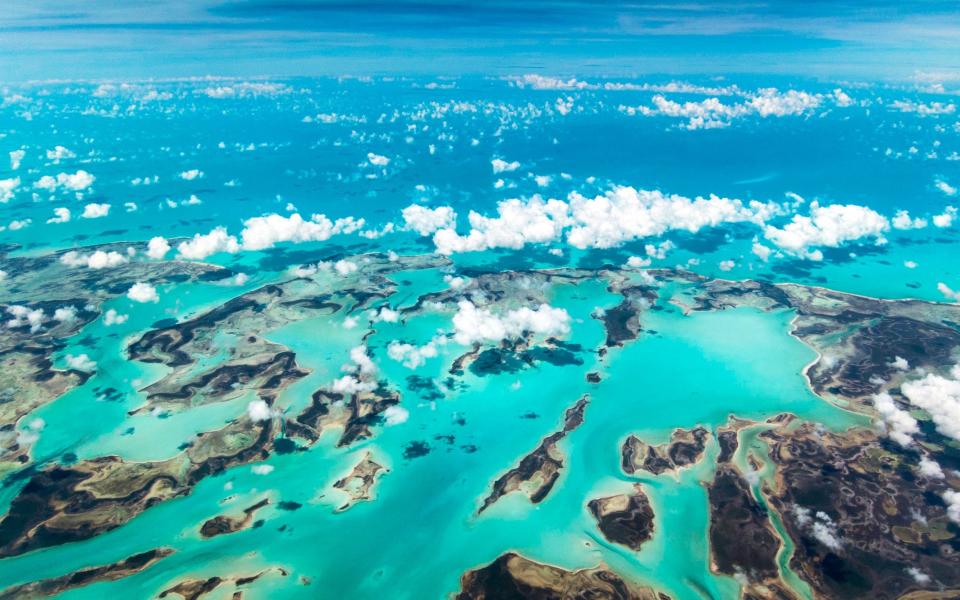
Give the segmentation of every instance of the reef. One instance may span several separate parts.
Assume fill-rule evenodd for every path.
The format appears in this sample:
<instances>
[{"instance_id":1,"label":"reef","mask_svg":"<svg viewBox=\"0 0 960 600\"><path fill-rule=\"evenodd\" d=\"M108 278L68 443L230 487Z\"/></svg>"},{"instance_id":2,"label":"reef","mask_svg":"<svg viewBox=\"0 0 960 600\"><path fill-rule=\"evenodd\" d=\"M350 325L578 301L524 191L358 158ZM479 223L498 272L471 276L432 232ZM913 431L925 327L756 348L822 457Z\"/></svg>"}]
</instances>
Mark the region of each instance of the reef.
<instances>
[{"instance_id":1,"label":"reef","mask_svg":"<svg viewBox=\"0 0 960 600\"><path fill-rule=\"evenodd\" d=\"M0 556L12 556L36 549L90 538L120 526L157 503L190 493L198 481L232 467L262 460L268 457L277 433L277 425L274 421L253 423L243 417L223 429L198 435L194 444L182 453L166 461L137 463L110 456L87 460L68 466L58 465L36 472L12 501L8 512L0 523Z\"/></svg>"},{"instance_id":2,"label":"reef","mask_svg":"<svg viewBox=\"0 0 960 600\"><path fill-rule=\"evenodd\" d=\"M571 571L535 562L515 553L506 553L488 565L465 573L461 579L461 589L456 600L558 599L653 600L669 600L669 596L646 587L640 587L623 579L602 565L594 568Z\"/></svg>"},{"instance_id":3,"label":"reef","mask_svg":"<svg viewBox=\"0 0 960 600\"><path fill-rule=\"evenodd\" d=\"M896 365L900 357L912 368L921 368L936 372L951 368L960 358L960 306L912 300L882 300L797 284L772 284L748 280L738 282L711 280L701 284L696 300L695 310L714 310L739 306L753 306L767 310L788 309L796 311L791 333L817 351L820 357L805 371L812 388L818 395L834 398L869 413L871 395L897 385L907 373Z\"/></svg>"},{"instance_id":4,"label":"reef","mask_svg":"<svg viewBox=\"0 0 960 600\"><path fill-rule=\"evenodd\" d=\"M754 598L793 598L792 594L780 579L776 558L781 546L781 541L770 523L767 512L754 497L747 482L732 465L721 465L717 470L714 479L708 486L710 513L709 535L713 568L724 575L737 576L746 581L745 595Z\"/></svg>"},{"instance_id":5,"label":"reef","mask_svg":"<svg viewBox=\"0 0 960 600\"><path fill-rule=\"evenodd\" d=\"M960 588L960 528L949 520L945 505L940 499L944 490L960 485L954 474L947 480L918 476L917 456L893 447L869 429L854 429L838 434L789 418L760 435L770 446L776 469L776 486L764 490L771 506L779 512L787 532L797 544L790 565L822 597L894 599L925 590Z\"/></svg>"},{"instance_id":6,"label":"reef","mask_svg":"<svg viewBox=\"0 0 960 600\"><path fill-rule=\"evenodd\" d=\"M647 496L639 484L635 484L632 493L593 499L588 504L588 508L597 521L599 529L607 540L623 545L635 551L639 551L643 543L652 537L654 530L654 513Z\"/></svg>"},{"instance_id":7,"label":"reef","mask_svg":"<svg viewBox=\"0 0 960 600\"><path fill-rule=\"evenodd\" d=\"M370 452L366 452L361 460L351 469L350 473L334 482L333 487L340 490L348 496L348 500L337 508L337 512L345 511L357 502L372 500L372 490L379 477L390 471L382 465L374 461Z\"/></svg>"},{"instance_id":8,"label":"reef","mask_svg":"<svg viewBox=\"0 0 960 600\"><path fill-rule=\"evenodd\" d=\"M494 482L492 491L483 501L477 513L481 513L506 494L521 490L525 492L532 503L536 504L544 500L558 480L564 465L564 457L557 444L572 431L582 424L586 407L590 398L586 395L565 412L562 428L543 439L537 448L522 458L517 466L508 471Z\"/></svg>"},{"instance_id":9,"label":"reef","mask_svg":"<svg viewBox=\"0 0 960 600\"><path fill-rule=\"evenodd\" d=\"M232 576L228 577L214 576L204 579L185 579L162 591L157 597L166 598L174 594L185 600L198 600L222 586L232 585L235 589L232 595L233 600L239 600L244 596L242 588L275 571L280 577L286 577L290 574L285 569L278 567L273 567L252 575L246 576Z\"/></svg>"},{"instance_id":10,"label":"reef","mask_svg":"<svg viewBox=\"0 0 960 600\"><path fill-rule=\"evenodd\" d=\"M621 448L621 464L624 471L631 475L642 469L656 475L670 471L674 471L697 463L702 457L710 432L701 426L690 430L676 429L671 436L670 442L655 446L646 443L633 435L628 436Z\"/></svg>"},{"instance_id":11,"label":"reef","mask_svg":"<svg viewBox=\"0 0 960 600\"><path fill-rule=\"evenodd\" d=\"M234 533L248 528L252 525L256 512L260 509L270 504L269 498L265 498L244 510L242 516L233 516L219 515L208 520L203 523L200 529L200 535L205 538L210 538L225 534Z\"/></svg>"},{"instance_id":12,"label":"reef","mask_svg":"<svg viewBox=\"0 0 960 600\"><path fill-rule=\"evenodd\" d=\"M112 564L83 569L63 576L34 582L13 587L0 591L0 600L6 600L49 597L99 582L115 581L146 570L157 562L173 553L171 548L158 548L137 554Z\"/></svg>"}]
</instances>

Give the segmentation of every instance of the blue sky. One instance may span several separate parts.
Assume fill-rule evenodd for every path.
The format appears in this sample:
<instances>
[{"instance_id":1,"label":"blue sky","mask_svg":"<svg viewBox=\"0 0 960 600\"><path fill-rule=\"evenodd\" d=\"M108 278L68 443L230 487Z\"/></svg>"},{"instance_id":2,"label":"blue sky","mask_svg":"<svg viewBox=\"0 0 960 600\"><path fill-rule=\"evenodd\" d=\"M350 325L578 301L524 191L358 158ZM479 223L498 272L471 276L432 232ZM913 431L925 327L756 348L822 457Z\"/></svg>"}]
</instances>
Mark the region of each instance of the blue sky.
<instances>
[{"instance_id":1,"label":"blue sky","mask_svg":"<svg viewBox=\"0 0 960 600\"><path fill-rule=\"evenodd\" d=\"M652 74L770 73L856 79L907 79L919 72L960 73L960 10L957 3L938 0L915 2L798 1L778 2L724 1L585 2L578 0L466 2L451 0L348 1L312 0L168 0L141 6L122 0L11 0L0 14L0 78L7 81L59 78L134 78L206 75L425 74L501 74L538 71L554 74L631 75Z\"/></svg>"}]
</instances>

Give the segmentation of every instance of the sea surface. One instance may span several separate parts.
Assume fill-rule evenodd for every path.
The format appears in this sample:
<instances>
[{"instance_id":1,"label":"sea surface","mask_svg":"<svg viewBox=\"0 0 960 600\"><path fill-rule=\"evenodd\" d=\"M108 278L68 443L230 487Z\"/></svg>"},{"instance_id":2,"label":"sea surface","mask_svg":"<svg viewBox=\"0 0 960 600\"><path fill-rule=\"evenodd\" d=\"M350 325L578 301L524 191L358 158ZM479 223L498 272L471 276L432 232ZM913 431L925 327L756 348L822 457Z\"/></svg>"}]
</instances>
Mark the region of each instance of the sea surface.
<instances>
[{"instance_id":1,"label":"sea surface","mask_svg":"<svg viewBox=\"0 0 960 600\"><path fill-rule=\"evenodd\" d=\"M800 80L702 80L698 86L794 89L825 96L842 87L852 105L826 101L800 114L734 117L721 128L689 129L677 117L630 115L617 107L650 105L655 94L698 103L710 94L604 89L595 85L541 88L501 79L339 79L269 81L197 80L130 82L44 82L4 89L0 118L0 155L24 149L18 168L0 161L0 180L20 178L0 210L0 240L17 257L113 242L144 242L157 235L175 241L222 226L238 236L246 219L270 213L362 218L369 233L394 222L395 230L378 237L344 233L324 240L204 257L247 277L232 285L198 282L160 286L158 303L137 303L122 295L104 305L130 317L122 325L93 320L53 358L63 368L67 355L85 354L98 365L90 380L24 417L46 423L31 453L38 466L115 454L129 461L158 461L177 455L182 444L245 413L252 394L170 415L128 414L144 402L143 387L163 376L165 367L129 361L124 348L159 320L191 318L249 290L289 279L291 267L370 252L434 253L432 238L404 229L400 210L412 204L455 209L461 234L469 230L467 213L494 215L499 200L602 195L616 185L693 197L715 195L746 200L862 205L892 220L898 209L929 220L960 201L960 124L956 112L903 111L895 102L952 105L955 97L933 90ZM147 597L186 577L245 574L280 566L291 576L265 575L251 587L255 598L443 598L458 591L460 575L512 549L531 559L573 569L603 564L682 599L734 597L740 584L710 571L706 483L712 479L718 447L712 439L702 463L673 475L627 477L620 469L619 445L628 434L662 444L675 428L721 427L730 415L761 421L786 411L836 430L870 422L812 394L802 372L817 354L789 334L792 312L742 309L686 314L671 301L687 284L670 283L642 319L646 334L601 358L584 351L580 365L538 364L515 373L464 375L461 387L423 398L403 384L411 374L440 381L466 347L451 341L415 370L389 358L386 347L396 339L420 345L452 327L449 317L427 314L396 322L345 329L341 313L258 333L293 350L309 375L283 391L276 404L291 415L305 408L312 392L339 377L351 349L365 342L384 379L401 392L406 422L377 426L374 438L340 449L331 431L306 452L270 456L267 475L243 465L201 481L189 495L154 506L125 525L97 537L0 560L0 588L109 563L163 545L177 552L132 577L69 591L63 598ZM398 290L386 303L395 308L412 305L420 295L448 289L448 272L619 265L668 239L672 246L652 267L680 267L708 277L796 282L876 297L953 301L937 285L960 289L958 225L886 231L884 244L865 238L824 247L820 262L786 254L763 261L751 251L764 229L740 222L634 240L612 248L577 249L563 242L453 254L454 268L395 273ZM554 491L539 505L520 493L509 494L478 516L477 509L494 480L561 425L563 412L589 392L584 424L559 443L568 460ZM644 483L657 518L654 537L636 553L605 541L585 505L590 499L629 491L635 482ZM622 301L600 282L552 287L549 302L572 317L567 342L593 350L607 335L593 313ZM376 482L373 499L338 512L344 497L330 486L368 452L390 470ZM267 496L273 502L256 514L262 526L206 540L197 535L198 525L215 514L236 513ZM96 178L82 190L37 187L40 177L82 170ZM763 454L759 425L735 459L747 470L746 451ZM90 202L111 204L107 217L90 219L79 216ZM23 481L0 487L0 509L6 510ZM810 592L789 572L787 547L779 562L798 594ZM47 223L59 206L71 209L70 222ZM515 170L494 173L493 159L519 162ZM119 401L97 395L110 386L121 392ZM419 441L430 449L420 457L406 451ZM295 512L277 507L280 500L302 504ZM603 374L598 386L585 381L592 370ZM756 489L771 473L758 471Z\"/></svg>"}]
</instances>

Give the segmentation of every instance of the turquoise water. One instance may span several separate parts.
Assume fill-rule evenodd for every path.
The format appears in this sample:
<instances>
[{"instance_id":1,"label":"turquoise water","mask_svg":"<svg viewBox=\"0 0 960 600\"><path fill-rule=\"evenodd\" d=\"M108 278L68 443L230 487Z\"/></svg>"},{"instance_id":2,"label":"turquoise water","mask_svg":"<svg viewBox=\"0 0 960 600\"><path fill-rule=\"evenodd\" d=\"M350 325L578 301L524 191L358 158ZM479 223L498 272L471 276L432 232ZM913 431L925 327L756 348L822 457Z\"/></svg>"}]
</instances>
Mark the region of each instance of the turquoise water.
<instances>
[{"instance_id":1,"label":"turquoise water","mask_svg":"<svg viewBox=\"0 0 960 600\"><path fill-rule=\"evenodd\" d=\"M291 212L366 219L368 232L394 222L396 230L381 237L345 234L318 241L206 258L250 277L240 286L196 282L159 285L159 303L137 304L120 294L102 306L130 317L123 324L90 323L52 356L62 368L68 355L87 354L98 366L90 380L24 417L46 423L31 453L37 466L114 454L130 461L159 461L175 456L183 443L243 415L255 391L241 390L228 400L164 414L130 413L144 405L146 387L166 375L168 368L126 360L126 346L162 319L189 319L249 290L290 279L290 268L367 252L393 251L405 256L434 252L431 240L404 229L400 211L411 203L455 208L460 233L467 233L469 211L491 215L501 199L603 194L615 183L692 196L712 194L780 203L790 192L821 201L863 204L890 218L900 208L928 218L960 200L935 187L938 180L960 187L960 138L951 117L926 117L890 110L889 99L945 100L940 95L900 89L857 88L864 105L798 117L745 120L719 130L687 131L662 118L627 118L615 106L650 102L649 92L523 90L500 80L464 79L453 89L428 90L406 81L294 80L286 93L228 100L205 97L200 82L152 82L110 98L93 96L93 84L35 84L20 91L27 100L2 106L4 151L25 148L20 168L0 162L0 180L19 177L22 183L0 208L0 225L31 218L27 228L0 232L13 257L94 244L190 236L222 225L236 236L251 216ZM786 411L836 430L866 422L812 395L801 372L816 353L788 334L793 312L744 309L686 315L668 301L686 286L664 285L657 309L643 311L641 338L600 357L595 351L607 337L594 311L620 304L602 281L554 285L545 292L548 302L572 316L568 343L581 345L576 365L537 364L516 373L477 376L468 369L454 386L444 386L452 361L468 350L453 340L452 311L429 307L392 322L374 322L360 310L351 329L343 311L287 324L258 334L293 350L307 375L281 392L276 404L289 418L309 404L311 394L341 376L351 349L365 343L385 385L401 393L406 422L375 425L373 438L336 449L340 431L329 430L305 452L270 456L271 473L257 475L248 464L200 482L190 495L156 505L124 526L95 538L0 560L0 588L109 563L161 545L177 551L141 574L68 592L64 598L149 597L185 577L246 575L281 566L252 585L253 595L275 598L440 598L456 591L461 574L510 550L569 569L607 565L680 599L735 596L738 583L709 571L707 495L718 448L712 440L702 463L673 475L627 477L620 469L619 446L630 433L659 444L677 427L720 427L731 414L760 421ZM727 224L693 233L674 231L610 248L578 250L562 241L453 255L451 267L390 272L397 292L370 307L410 308L422 294L450 289L447 275L539 268L616 265L645 254L645 244L669 241L676 247L652 266L680 266L708 276L795 281L880 297L946 300L937 283L960 289L957 226L887 232L884 246L855 241L827 251L822 263L777 256L764 263L750 252L762 228ZM585 422L559 443L566 463L556 488L535 506L521 492L507 495L478 517L477 512L493 481L560 426L564 411L589 392ZM656 534L637 554L603 540L585 505L594 498L626 491L643 482L656 514ZM375 484L372 499L337 513L345 497L331 486L368 452L389 470ZM199 525L216 514L237 514L266 496L273 502L256 514L263 526L207 540L199 538ZM36 191L38 178L82 169L97 176L87 191ZM412 370L389 357L392 341L422 345L437 339L438 354ZM222 360L233 341L223 334L209 356L197 356L197 371ZM786 581L805 598L811 592L789 569L789 541L778 559ZM745 430L738 462L750 451L764 458L758 427ZM331 292L345 279L331 271L316 275L318 293ZM111 203L106 219L81 219L85 203ZM0 488L0 508L6 509L25 481ZM787 85L828 94L833 84L795 80ZM494 157L522 163L514 172L492 173ZM149 89L168 91L171 98L152 103L136 100ZM411 375L436 384L434 396L412 389ZM70 223L45 223L57 207L70 207ZM405 450L417 441L430 447L425 456L405 459ZM63 144L76 156L55 162L45 154ZM568 97L578 109L559 113L555 103ZM370 163L369 152L391 159L384 168ZM279 501L300 502L298 511L282 510ZM303 117L338 114L331 124ZM195 194L203 203L170 207ZM193 180L178 176L192 168L204 173ZM598 385L584 379L593 370L602 374Z\"/></svg>"}]
</instances>

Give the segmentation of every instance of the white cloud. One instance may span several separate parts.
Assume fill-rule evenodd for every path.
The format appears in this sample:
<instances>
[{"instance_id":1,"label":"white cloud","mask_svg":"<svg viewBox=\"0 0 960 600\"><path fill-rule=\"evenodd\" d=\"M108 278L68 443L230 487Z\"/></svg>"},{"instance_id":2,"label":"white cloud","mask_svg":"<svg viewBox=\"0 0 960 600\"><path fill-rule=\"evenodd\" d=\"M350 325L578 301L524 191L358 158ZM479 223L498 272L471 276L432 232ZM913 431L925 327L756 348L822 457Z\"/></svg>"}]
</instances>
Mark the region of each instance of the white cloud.
<instances>
[{"instance_id":1,"label":"white cloud","mask_svg":"<svg viewBox=\"0 0 960 600\"><path fill-rule=\"evenodd\" d=\"M957 216L957 208L953 206L947 206L943 213L934 216L932 219L934 225L939 228L946 228L952 225Z\"/></svg>"},{"instance_id":2,"label":"white cloud","mask_svg":"<svg viewBox=\"0 0 960 600\"><path fill-rule=\"evenodd\" d=\"M731 260L722 260L718 265L719 269L724 272L729 271L736 267L735 261Z\"/></svg>"},{"instance_id":3,"label":"white cloud","mask_svg":"<svg viewBox=\"0 0 960 600\"><path fill-rule=\"evenodd\" d=\"M905 371L909 370L909 362L905 359L899 356L895 356L895 359L889 365L898 370Z\"/></svg>"},{"instance_id":4,"label":"white cloud","mask_svg":"<svg viewBox=\"0 0 960 600\"><path fill-rule=\"evenodd\" d=\"M499 158L494 158L491 162L493 173L499 173L516 171L521 166L519 162L515 161L509 162Z\"/></svg>"},{"instance_id":5,"label":"white cloud","mask_svg":"<svg viewBox=\"0 0 960 600\"><path fill-rule=\"evenodd\" d=\"M830 517L822 511L817 511L814 516L809 509L794 504L792 511L794 517L799 526L807 530L822 544L833 550L839 550L842 545L836 525Z\"/></svg>"},{"instance_id":6,"label":"white cloud","mask_svg":"<svg viewBox=\"0 0 960 600\"><path fill-rule=\"evenodd\" d=\"M65 356L65 360L69 368L72 369L86 372L95 371L97 364L85 353L77 355L73 355L69 354Z\"/></svg>"},{"instance_id":7,"label":"white cloud","mask_svg":"<svg viewBox=\"0 0 960 600\"><path fill-rule=\"evenodd\" d=\"M772 252L772 249L762 244L756 242L752 244L751 252L755 255L763 262L767 262Z\"/></svg>"},{"instance_id":8,"label":"white cloud","mask_svg":"<svg viewBox=\"0 0 960 600\"><path fill-rule=\"evenodd\" d=\"M938 463L926 456L922 456L919 462L919 470L922 476L933 479L944 479L945 476L942 469Z\"/></svg>"},{"instance_id":9,"label":"white cloud","mask_svg":"<svg viewBox=\"0 0 960 600\"><path fill-rule=\"evenodd\" d=\"M26 154L24 150L20 149L21 150L9 151L10 169L13 170L18 170L25 155Z\"/></svg>"},{"instance_id":10,"label":"white cloud","mask_svg":"<svg viewBox=\"0 0 960 600\"><path fill-rule=\"evenodd\" d=\"M113 268L129 261L127 257L115 251L109 251L97 250L89 254L82 254L76 251L70 251L63 254L60 258L60 262L65 265L73 267L84 266L93 269Z\"/></svg>"},{"instance_id":11,"label":"white cloud","mask_svg":"<svg viewBox=\"0 0 960 600\"><path fill-rule=\"evenodd\" d=\"M923 572L917 567L908 567L906 571L914 580L917 583L923 585L928 584L931 580L930 576Z\"/></svg>"},{"instance_id":12,"label":"white cloud","mask_svg":"<svg viewBox=\"0 0 960 600\"><path fill-rule=\"evenodd\" d=\"M14 197L16 189L18 188L21 182L19 176L14 178L0 179L0 203L6 203Z\"/></svg>"},{"instance_id":13,"label":"white cloud","mask_svg":"<svg viewBox=\"0 0 960 600\"><path fill-rule=\"evenodd\" d=\"M938 282L937 288L942 294L951 300L956 302L960 302L960 291L955 291L948 286L942 282Z\"/></svg>"},{"instance_id":14,"label":"white cloud","mask_svg":"<svg viewBox=\"0 0 960 600\"><path fill-rule=\"evenodd\" d=\"M908 412L899 408L895 403L889 393L881 392L872 396L875 408L882 418L882 424L888 436L902 446L909 446L912 442L912 436L919 433L918 423Z\"/></svg>"},{"instance_id":15,"label":"white cloud","mask_svg":"<svg viewBox=\"0 0 960 600\"><path fill-rule=\"evenodd\" d=\"M810 204L810 216L794 215L792 221L781 228L767 226L764 231L765 237L785 252L792 255L822 261L822 252L813 249L819 247L838 247L847 242L860 240L864 238L873 238L876 244L882 244L886 242L884 234L890 227L887 219L870 208L857 205L844 205L836 204L822 207L815 201Z\"/></svg>"},{"instance_id":16,"label":"white cloud","mask_svg":"<svg viewBox=\"0 0 960 600\"><path fill-rule=\"evenodd\" d=\"M901 391L911 404L924 410L929 413L933 422L940 433L955 440L960 440L960 364L952 368L949 378L930 373L921 379L906 382L901 385Z\"/></svg>"},{"instance_id":17,"label":"white cloud","mask_svg":"<svg viewBox=\"0 0 960 600\"><path fill-rule=\"evenodd\" d=\"M926 220L922 218L911 218L908 211L904 210L898 210L891 222L894 228L899 230L920 229L925 228L928 224Z\"/></svg>"},{"instance_id":18,"label":"white cloud","mask_svg":"<svg viewBox=\"0 0 960 600\"><path fill-rule=\"evenodd\" d=\"M409 411L406 409L396 405L391 405L384 410L382 414L385 420L385 424L388 426L395 426L406 422L409 417Z\"/></svg>"},{"instance_id":19,"label":"white cloud","mask_svg":"<svg viewBox=\"0 0 960 600\"><path fill-rule=\"evenodd\" d=\"M941 180L937 180L935 183L935 187L944 194L948 196L956 196L958 192L957 188L949 184L945 181Z\"/></svg>"},{"instance_id":20,"label":"white cloud","mask_svg":"<svg viewBox=\"0 0 960 600\"><path fill-rule=\"evenodd\" d=\"M178 257L189 260L203 260L214 254L224 252L233 254L240 250L240 246L235 236L229 235L224 227L216 227L205 235L195 234L190 240L182 242L177 245ZM158 253L160 249L158 245L157 249Z\"/></svg>"},{"instance_id":21,"label":"white cloud","mask_svg":"<svg viewBox=\"0 0 960 600\"><path fill-rule=\"evenodd\" d=\"M953 114L957 107L952 103L932 102L927 104L910 101L894 101L890 107L901 112L915 113L921 116Z\"/></svg>"},{"instance_id":22,"label":"white cloud","mask_svg":"<svg viewBox=\"0 0 960 600\"><path fill-rule=\"evenodd\" d=\"M265 464L260 464L251 466L251 472L256 475L260 475L264 476L269 474L274 471L275 467L273 465Z\"/></svg>"},{"instance_id":23,"label":"white cloud","mask_svg":"<svg viewBox=\"0 0 960 600\"><path fill-rule=\"evenodd\" d=\"M58 145L52 150L46 150L46 156L48 160L52 160L55 164L59 163L62 159L75 158L76 154L63 146Z\"/></svg>"},{"instance_id":24,"label":"white cloud","mask_svg":"<svg viewBox=\"0 0 960 600\"><path fill-rule=\"evenodd\" d=\"M496 315L484 308L478 308L469 300L463 300L458 303L458 311L453 318L456 341L463 345L488 342L497 343L504 339L518 338L526 333L547 337L561 337L567 335L570 329L570 317L565 309L552 307L547 304L542 304L534 310L527 307L511 310L502 315Z\"/></svg>"},{"instance_id":25,"label":"white cloud","mask_svg":"<svg viewBox=\"0 0 960 600\"><path fill-rule=\"evenodd\" d=\"M345 276L358 270L358 265L354 262L344 259L340 259L333 264L333 268L336 273L342 276Z\"/></svg>"},{"instance_id":26,"label":"white cloud","mask_svg":"<svg viewBox=\"0 0 960 600\"><path fill-rule=\"evenodd\" d=\"M56 175L56 177L46 175L42 177L34 184L37 188L52 192L61 187L71 191L82 191L91 187L96 178L91 174L84 170L79 170L72 174L64 172Z\"/></svg>"},{"instance_id":27,"label":"white cloud","mask_svg":"<svg viewBox=\"0 0 960 600\"><path fill-rule=\"evenodd\" d=\"M191 169L181 172L179 175L180 178L187 181L191 181L200 178L204 177L204 172L198 169Z\"/></svg>"},{"instance_id":28,"label":"white cloud","mask_svg":"<svg viewBox=\"0 0 960 600\"><path fill-rule=\"evenodd\" d=\"M725 104L715 97L699 101L675 102L658 93L652 98L653 106L620 106L619 110L631 116L638 114L645 116L662 116L687 120L683 127L690 130L719 128L728 126L735 119L751 115L756 115L765 118L773 116L780 117L805 114L819 107L824 99L822 95L793 90L781 92L775 88L764 88L747 98L743 103Z\"/></svg>"},{"instance_id":29,"label":"white cloud","mask_svg":"<svg viewBox=\"0 0 960 600\"><path fill-rule=\"evenodd\" d=\"M310 221L305 221L297 212L287 217L276 214L248 219L241 234L243 250L261 250L269 248L280 242L292 242L297 243L328 240L332 235L343 233L351 233L363 227L364 220L348 217L332 222L324 215L313 214Z\"/></svg>"},{"instance_id":30,"label":"white cloud","mask_svg":"<svg viewBox=\"0 0 960 600\"><path fill-rule=\"evenodd\" d=\"M411 344L395 341L390 342L387 348L387 353L390 358L401 363L406 367L410 369L415 369L423 365L427 360L438 356L438 346L446 343L446 337L438 336L423 346L415 346Z\"/></svg>"},{"instance_id":31,"label":"white cloud","mask_svg":"<svg viewBox=\"0 0 960 600\"><path fill-rule=\"evenodd\" d=\"M434 235L434 244L440 254L485 250L498 247L518 249L527 244L547 243L557 240L566 229L568 243L577 248L608 248L639 238L659 236L671 230L698 231L704 227L736 222L750 222L760 225L768 219L782 212L783 208L773 203L748 202L714 196L692 199L677 195L667 195L659 191L637 190L631 187L617 187L603 195L590 199L573 192L569 202L553 199L545 201L537 195L526 201L515 199L503 201L498 204L496 217L488 217L472 211L467 218L472 228L467 235L460 235L452 228L438 230Z\"/></svg>"},{"instance_id":32,"label":"white cloud","mask_svg":"<svg viewBox=\"0 0 960 600\"><path fill-rule=\"evenodd\" d=\"M405 224L403 229L415 231L422 236L429 235L440 229L449 228L455 228L457 214L450 206L442 206L432 209L419 205L414 204L403 209L402 214Z\"/></svg>"},{"instance_id":33,"label":"white cloud","mask_svg":"<svg viewBox=\"0 0 960 600\"><path fill-rule=\"evenodd\" d=\"M513 84L519 87L527 87L538 90L570 90L587 89L593 87L597 87L586 82L580 81L575 78L564 79L536 74L526 74L520 77L516 77L512 79Z\"/></svg>"},{"instance_id":34,"label":"white cloud","mask_svg":"<svg viewBox=\"0 0 960 600\"><path fill-rule=\"evenodd\" d=\"M392 161L388 157L371 152L367 153L367 159L370 164L376 166L384 167L388 165Z\"/></svg>"},{"instance_id":35,"label":"white cloud","mask_svg":"<svg viewBox=\"0 0 960 600\"><path fill-rule=\"evenodd\" d=\"M53 319L62 323L67 323L74 322L77 317L77 309L72 306L64 306L56 309L53 316Z\"/></svg>"},{"instance_id":36,"label":"white cloud","mask_svg":"<svg viewBox=\"0 0 960 600\"><path fill-rule=\"evenodd\" d=\"M12 305L7 308L6 312L12 317L7 323L8 328L17 328L25 326L29 326L31 332L35 333L41 328L45 315L42 308L33 309L20 305Z\"/></svg>"},{"instance_id":37,"label":"white cloud","mask_svg":"<svg viewBox=\"0 0 960 600\"><path fill-rule=\"evenodd\" d=\"M905 268L911 269L915 269L918 265L919 264L914 261L910 260L907 260L903 262Z\"/></svg>"},{"instance_id":38,"label":"white cloud","mask_svg":"<svg viewBox=\"0 0 960 600\"><path fill-rule=\"evenodd\" d=\"M53 210L55 216L47 220L47 224L52 224L65 223L71 221L71 212L68 208L64 207L58 207Z\"/></svg>"},{"instance_id":39,"label":"white cloud","mask_svg":"<svg viewBox=\"0 0 960 600\"><path fill-rule=\"evenodd\" d=\"M953 490L945 490L941 496L947 505L947 513L949 518L956 523L960 523L960 492Z\"/></svg>"},{"instance_id":40,"label":"white cloud","mask_svg":"<svg viewBox=\"0 0 960 600\"><path fill-rule=\"evenodd\" d=\"M256 399L249 402L247 408L247 413L250 419L255 422L269 420L273 416L271 408L263 399Z\"/></svg>"},{"instance_id":41,"label":"white cloud","mask_svg":"<svg viewBox=\"0 0 960 600\"><path fill-rule=\"evenodd\" d=\"M127 293L127 297L132 300L139 303L155 303L160 301L155 287L147 283L137 282L131 286Z\"/></svg>"},{"instance_id":42,"label":"white cloud","mask_svg":"<svg viewBox=\"0 0 960 600\"><path fill-rule=\"evenodd\" d=\"M109 326L117 325L125 323L128 319L129 315L120 314L114 309L108 309L104 316L104 325Z\"/></svg>"},{"instance_id":43,"label":"white cloud","mask_svg":"<svg viewBox=\"0 0 960 600\"><path fill-rule=\"evenodd\" d=\"M156 236L149 240L146 254L150 258L157 260L163 259L170 249L170 245L164 237L160 236Z\"/></svg>"},{"instance_id":44,"label":"white cloud","mask_svg":"<svg viewBox=\"0 0 960 600\"><path fill-rule=\"evenodd\" d=\"M111 205L106 203L92 203L85 205L83 213L81 214L81 218L90 219L106 217L109 213Z\"/></svg>"}]
</instances>

